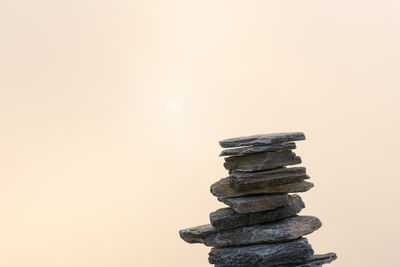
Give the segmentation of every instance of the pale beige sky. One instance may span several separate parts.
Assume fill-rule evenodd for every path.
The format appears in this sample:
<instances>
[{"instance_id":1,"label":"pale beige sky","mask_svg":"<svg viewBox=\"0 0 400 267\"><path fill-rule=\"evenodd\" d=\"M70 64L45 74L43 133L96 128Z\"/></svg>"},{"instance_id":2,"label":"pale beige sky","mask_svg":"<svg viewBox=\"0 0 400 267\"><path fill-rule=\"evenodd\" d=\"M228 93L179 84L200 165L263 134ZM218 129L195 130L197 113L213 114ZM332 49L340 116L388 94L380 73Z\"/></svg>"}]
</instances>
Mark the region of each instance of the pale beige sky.
<instances>
[{"instance_id":1,"label":"pale beige sky","mask_svg":"<svg viewBox=\"0 0 400 267\"><path fill-rule=\"evenodd\" d=\"M56 267L207 266L208 247L185 244L178 236L178 229L207 223L209 213L223 206L209 192L209 185L226 175L217 140L241 135L287 131L305 131L308 140L299 143L296 153L301 156L316 187L302 196L308 208L302 213L319 217L325 225L309 237L316 252L338 252L339 259L330 266L398 267L398 241L400 237L398 154L400 126L400 49L400 1L190 1L186 0L158 1L83 0L55 1L0 0L0 252L0 267Z\"/></svg>"}]
</instances>

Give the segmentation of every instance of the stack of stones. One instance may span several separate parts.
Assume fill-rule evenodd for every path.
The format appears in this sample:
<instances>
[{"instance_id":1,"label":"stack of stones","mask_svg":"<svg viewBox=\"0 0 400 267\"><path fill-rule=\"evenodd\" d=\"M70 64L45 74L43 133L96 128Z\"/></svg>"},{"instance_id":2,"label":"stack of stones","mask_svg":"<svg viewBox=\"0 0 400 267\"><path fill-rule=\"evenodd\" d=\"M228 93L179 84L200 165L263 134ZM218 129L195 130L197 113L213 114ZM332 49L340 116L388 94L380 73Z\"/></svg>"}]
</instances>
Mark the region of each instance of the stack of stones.
<instances>
[{"instance_id":1,"label":"stack of stones","mask_svg":"<svg viewBox=\"0 0 400 267\"><path fill-rule=\"evenodd\" d=\"M211 224L180 230L180 237L188 243L201 243L213 247L209 255L209 262L217 267L245 267L278 266L287 267L291 266L316 267L331 262L336 259L336 253L329 253L321 255L314 255L314 251L305 236L320 228L322 224L318 218L311 216L301 216L297 215L305 206L300 196L292 193L305 192L313 187L312 183L305 181L310 178L306 173L306 167L286 167L284 166L300 164L302 159L291 150L296 148L294 141L305 140L304 133L298 132L290 133L267 134L233 138L220 141L220 145L226 149L221 152L220 156L226 156L224 166L229 172L229 177L220 180L211 186L211 193L229 207L220 209L210 214Z\"/></svg>"}]
</instances>

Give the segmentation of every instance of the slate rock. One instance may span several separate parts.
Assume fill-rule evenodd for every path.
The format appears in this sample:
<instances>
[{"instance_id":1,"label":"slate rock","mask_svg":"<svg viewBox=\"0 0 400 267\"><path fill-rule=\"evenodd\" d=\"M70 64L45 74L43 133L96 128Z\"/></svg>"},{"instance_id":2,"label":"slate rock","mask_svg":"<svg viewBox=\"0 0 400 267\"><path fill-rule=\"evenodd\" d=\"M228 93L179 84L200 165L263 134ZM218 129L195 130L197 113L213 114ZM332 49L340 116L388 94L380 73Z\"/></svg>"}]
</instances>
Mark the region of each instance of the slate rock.
<instances>
[{"instance_id":1,"label":"slate rock","mask_svg":"<svg viewBox=\"0 0 400 267\"><path fill-rule=\"evenodd\" d=\"M243 190L247 190L251 189L262 188L266 186L281 185L304 180L310 178L306 173L306 167L293 167L291 168L280 168L272 170L263 171L255 172L244 172L233 170L230 174L230 183L233 188L238 191Z\"/></svg>"},{"instance_id":2,"label":"slate rock","mask_svg":"<svg viewBox=\"0 0 400 267\"><path fill-rule=\"evenodd\" d=\"M256 212L266 210L271 210L280 207L288 205L290 201L291 196L287 194L277 194L273 195L268 195L246 196L230 198L220 197L219 196L218 200L233 208L236 212L241 213Z\"/></svg>"},{"instance_id":3,"label":"slate rock","mask_svg":"<svg viewBox=\"0 0 400 267\"><path fill-rule=\"evenodd\" d=\"M318 218L311 216L296 216L269 223L243 227L225 231L218 231L213 228L211 224L185 229L180 231L180 235L182 239L189 243L202 243L207 246L220 247L226 247L250 245L264 243L268 243L283 242L293 240L309 234L320 228L322 224Z\"/></svg>"},{"instance_id":4,"label":"slate rock","mask_svg":"<svg viewBox=\"0 0 400 267\"><path fill-rule=\"evenodd\" d=\"M275 144L269 145L257 146L243 147L230 149L226 149L221 152L219 156L225 156L240 155L256 153L262 152L266 152L295 149L296 148L296 144L294 142L291 142L287 143Z\"/></svg>"},{"instance_id":5,"label":"slate rock","mask_svg":"<svg viewBox=\"0 0 400 267\"><path fill-rule=\"evenodd\" d=\"M286 184L281 185L265 186L261 188L250 189L246 190L238 191L231 187L230 178L228 177L222 179L210 186L210 191L214 196L219 197L235 197L248 195L255 194L270 194L285 193L289 193L306 192L314 186L313 183L302 181Z\"/></svg>"},{"instance_id":6,"label":"slate rock","mask_svg":"<svg viewBox=\"0 0 400 267\"><path fill-rule=\"evenodd\" d=\"M232 229L247 226L258 224L271 222L282 219L294 216L300 212L306 206L299 195L293 194L289 199L289 203L288 205L271 210L257 212L245 213L239 213L235 211L231 208L223 208L219 209L214 212L210 213L210 221L212 225L215 229L219 231Z\"/></svg>"},{"instance_id":7,"label":"slate rock","mask_svg":"<svg viewBox=\"0 0 400 267\"><path fill-rule=\"evenodd\" d=\"M327 254L315 255L314 255L308 258L301 263L293 264L287 264L280 266L283 267L319 267L323 265L324 264L328 264L337 259L337 257L336 253L325 253Z\"/></svg>"},{"instance_id":8,"label":"slate rock","mask_svg":"<svg viewBox=\"0 0 400 267\"><path fill-rule=\"evenodd\" d=\"M236 147L247 146L268 145L281 143L295 141L305 140L305 135L301 132L282 132L284 133L261 134L249 136L225 139L219 142L220 146L224 148Z\"/></svg>"},{"instance_id":9,"label":"slate rock","mask_svg":"<svg viewBox=\"0 0 400 267\"><path fill-rule=\"evenodd\" d=\"M325 254L319 255L314 255L306 259L301 263L293 263L289 264L279 265L281 267L319 267L323 265L324 264L328 264L337 259L337 257L335 253L329 253ZM215 267L254 267L254 265L244 264L238 264L228 265L220 264L216 264Z\"/></svg>"},{"instance_id":10,"label":"slate rock","mask_svg":"<svg viewBox=\"0 0 400 267\"><path fill-rule=\"evenodd\" d=\"M283 151L269 152L264 152L237 156L233 156L225 158L224 167L229 170L257 171L272 169L280 167L287 165L293 165L301 163L301 158L294 153L290 150L281 150Z\"/></svg>"},{"instance_id":11,"label":"slate rock","mask_svg":"<svg viewBox=\"0 0 400 267\"><path fill-rule=\"evenodd\" d=\"M278 243L255 245L240 247L212 248L209 254L209 264L216 264L224 266L247 267L260 267L281 266L285 264L301 263L306 259L312 256L314 252L311 246L308 242L306 238L301 238L293 241Z\"/></svg>"}]
</instances>

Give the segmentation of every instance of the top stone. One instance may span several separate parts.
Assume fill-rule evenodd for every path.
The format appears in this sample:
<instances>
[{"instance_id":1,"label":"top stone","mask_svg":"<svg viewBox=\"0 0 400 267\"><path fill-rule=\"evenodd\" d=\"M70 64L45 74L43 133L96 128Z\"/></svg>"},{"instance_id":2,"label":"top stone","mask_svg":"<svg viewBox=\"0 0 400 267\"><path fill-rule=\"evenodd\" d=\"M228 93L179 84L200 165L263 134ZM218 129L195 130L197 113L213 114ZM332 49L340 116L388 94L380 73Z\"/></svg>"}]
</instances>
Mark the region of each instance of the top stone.
<instances>
[{"instance_id":1,"label":"top stone","mask_svg":"<svg viewBox=\"0 0 400 267\"><path fill-rule=\"evenodd\" d=\"M239 137L226 139L219 142L220 146L224 148L238 147L245 146L252 146L269 145L282 143L287 142L305 140L305 135L301 132L285 132L283 133L262 134L243 137Z\"/></svg>"}]
</instances>

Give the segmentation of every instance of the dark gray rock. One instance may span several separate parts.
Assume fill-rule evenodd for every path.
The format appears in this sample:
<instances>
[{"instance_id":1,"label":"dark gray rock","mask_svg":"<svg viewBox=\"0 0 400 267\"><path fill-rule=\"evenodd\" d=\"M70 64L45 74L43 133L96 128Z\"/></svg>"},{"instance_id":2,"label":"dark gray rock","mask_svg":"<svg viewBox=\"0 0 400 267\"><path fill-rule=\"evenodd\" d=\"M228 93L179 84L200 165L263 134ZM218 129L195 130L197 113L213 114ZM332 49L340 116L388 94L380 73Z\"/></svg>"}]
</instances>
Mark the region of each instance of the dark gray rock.
<instances>
[{"instance_id":1,"label":"dark gray rock","mask_svg":"<svg viewBox=\"0 0 400 267\"><path fill-rule=\"evenodd\" d=\"M286 184L299 181L310 178L306 173L306 167L293 167L291 168L282 168L271 170L255 172L244 172L233 170L230 174L230 183L233 188L238 191L251 189L262 188L268 186L279 185Z\"/></svg>"},{"instance_id":2,"label":"dark gray rock","mask_svg":"<svg viewBox=\"0 0 400 267\"><path fill-rule=\"evenodd\" d=\"M203 243L207 242L205 240L211 236L212 236L218 233L218 231L214 228L213 228L211 224L206 224L208 225L203 225L185 229L180 230L179 233L180 237L185 241L189 243Z\"/></svg>"},{"instance_id":3,"label":"dark gray rock","mask_svg":"<svg viewBox=\"0 0 400 267\"><path fill-rule=\"evenodd\" d=\"M328 264L337 259L337 257L335 253L326 253L328 254L318 255L314 255L306 259L301 263L293 263L289 264L279 265L279 267L319 267L323 265L324 264ZM235 264L232 265L216 264L215 267L254 267L254 265L244 264L239 264L241 265Z\"/></svg>"},{"instance_id":4,"label":"dark gray rock","mask_svg":"<svg viewBox=\"0 0 400 267\"><path fill-rule=\"evenodd\" d=\"M239 213L235 211L231 208L223 208L219 209L214 212L210 213L210 221L212 225L215 229L219 231L232 229L247 226L258 224L271 222L282 219L294 216L300 212L305 206L305 205L300 196L295 194L290 196L288 205L271 210L263 211L259 212L243 213Z\"/></svg>"},{"instance_id":5,"label":"dark gray rock","mask_svg":"<svg viewBox=\"0 0 400 267\"><path fill-rule=\"evenodd\" d=\"M312 183L304 181L300 181L292 183L279 185L265 186L261 188L258 188L238 191L231 187L230 178L228 177L222 179L210 186L210 191L214 196L219 197L235 197L248 195L255 194L268 194L289 193L306 192L314 186Z\"/></svg>"},{"instance_id":6,"label":"dark gray rock","mask_svg":"<svg viewBox=\"0 0 400 267\"><path fill-rule=\"evenodd\" d=\"M237 156L233 156L225 158L224 167L229 170L255 171L258 171L272 169L288 165L293 165L301 163L301 158L294 153L290 150L281 150L283 151L269 152L264 152Z\"/></svg>"},{"instance_id":7,"label":"dark gray rock","mask_svg":"<svg viewBox=\"0 0 400 267\"><path fill-rule=\"evenodd\" d=\"M282 267L318 267L323 265L324 264L328 264L337 259L337 257L336 253L326 253L328 254L315 255L311 256L301 263L295 264L290 264L282 265Z\"/></svg>"},{"instance_id":8,"label":"dark gray rock","mask_svg":"<svg viewBox=\"0 0 400 267\"><path fill-rule=\"evenodd\" d=\"M305 140L305 135L301 132L285 132L283 133L261 134L249 136L232 138L226 139L219 142L220 146L224 148L236 147L245 146L268 145L294 141Z\"/></svg>"},{"instance_id":9,"label":"dark gray rock","mask_svg":"<svg viewBox=\"0 0 400 267\"><path fill-rule=\"evenodd\" d=\"M202 243L208 246L219 247L241 246L265 243L271 243L288 241L296 239L309 234L320 228L322 224L318 218L311 216L296 216L270 223L256 225L243 227L225 231L218 231L211 226L213 225L205 225L182 230L180 232L181 238L189 243Z\"/></svg>"},{"instance_id":10,"label":"dark gray rock","mask_svg":"<svg viewBox=\"0 0 400 267\"><path fill-rule=\"evenodd\" d=\"M301 263L306 259L312 256L314 252L311 246L308 242L306 238L301 238L296 240L287 242L279 243L265 244L239 247L213 248L209 254L209 262L212 264L216 264L224 266L247 267L260 267L281 266L285 264Z\"/></svg>"},{"instance_id":11,"label":"dark gray rock","mask_svg":"<svg viewBox=\"0 0 400 267\"><path fill-rule=\"evenodd\" d=\"M219 156L225 156L240 155L256 153L262 152L266 152L295 149L296 148L296 144L294 142L291 142L287 143L275 144L269 145L257 146L243 147L230 149L226 149L221 152Z\"/></svg>"},{"instance_id":12,"label":"dark gray rock","mask_svg":"<svg viewBox=\"0 0 400 267\"><path fill-rule=\"evenodd\" d=\"M288 205L290 201L290 196L287 194L276 194L274 195L269 195L247 196L237 197L233 198L229 198L219 197L218 200L233 208L236 212L241 213L256 212L266 210L271 210L280 207Z\"/></svg>"}]
</instances>

